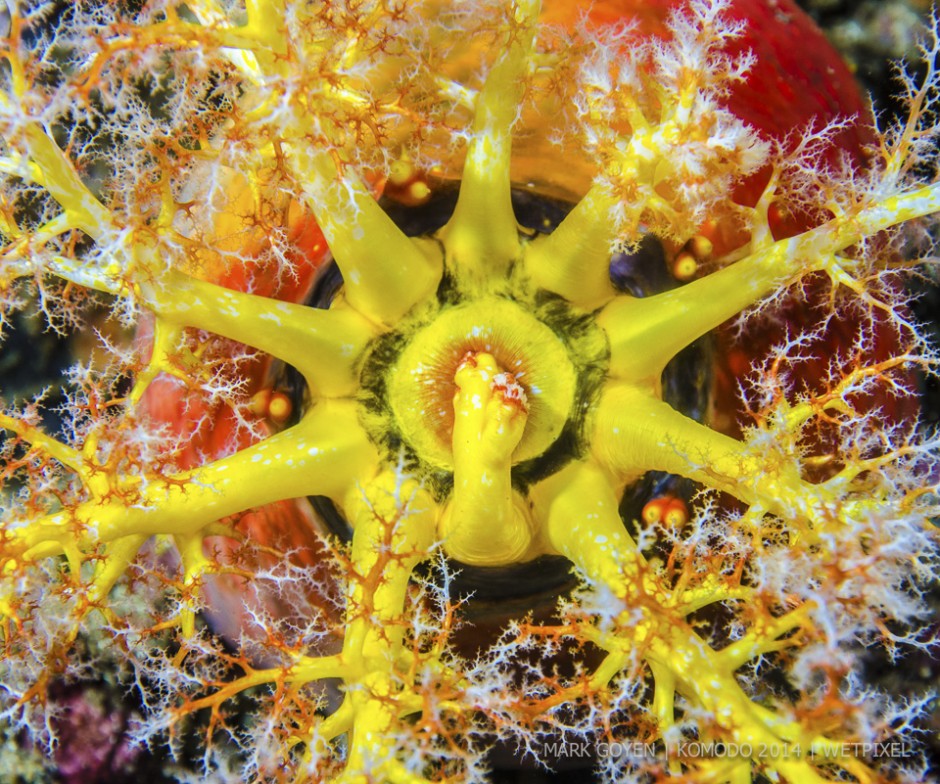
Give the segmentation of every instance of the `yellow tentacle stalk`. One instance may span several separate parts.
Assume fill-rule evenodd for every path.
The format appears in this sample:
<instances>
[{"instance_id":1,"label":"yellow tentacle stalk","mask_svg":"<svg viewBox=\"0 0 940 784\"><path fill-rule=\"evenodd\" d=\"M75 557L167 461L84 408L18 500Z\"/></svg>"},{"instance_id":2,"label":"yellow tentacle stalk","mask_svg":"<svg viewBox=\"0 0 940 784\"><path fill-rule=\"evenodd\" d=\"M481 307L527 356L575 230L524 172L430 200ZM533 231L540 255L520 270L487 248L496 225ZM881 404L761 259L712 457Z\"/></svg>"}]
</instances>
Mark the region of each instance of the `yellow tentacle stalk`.
<instances>
[{"instance_id":1,"label":"yellow tentacle stalk","mask_svg":"<svg viewBox=\"0 0 940 784\"><path fill-rule=\"evenodd\" d=\"M472 134L465 163L459 199L453 216L443 231L452 262L467 277L479 282L494 277L498 280L518 254L520 247L517 228L511 202L510 164L512 133L525 87L525 80L534 53L536 22L541 6L540 0L522 0L515 7L517 28L508 33L508 46L489 74L477 101Z\"/></svg>"}]
</instances>

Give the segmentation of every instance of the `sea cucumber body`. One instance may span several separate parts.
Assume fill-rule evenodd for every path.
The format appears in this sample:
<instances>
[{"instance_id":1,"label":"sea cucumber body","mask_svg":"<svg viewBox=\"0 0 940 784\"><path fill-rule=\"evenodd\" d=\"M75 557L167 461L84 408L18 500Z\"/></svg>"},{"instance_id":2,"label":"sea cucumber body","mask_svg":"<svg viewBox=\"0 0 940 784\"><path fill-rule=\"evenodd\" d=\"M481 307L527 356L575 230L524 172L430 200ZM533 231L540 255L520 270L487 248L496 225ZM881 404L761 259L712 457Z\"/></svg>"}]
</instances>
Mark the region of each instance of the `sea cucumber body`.
<instances>
[{"instance_id":1,"label":"sea cucumber body","mask_svg":"<svg viewBox=\"0 0 940 784\"><path fill-rule=\"evenodd\" d=\"M795 145L799 131L812 123L817 129L838 117L868 118L868 107L844 63L809 18L789 0L734 0L729 9L732 17L746 21L745 31L728 53L753 52L756 61L746 80L729 86L725 105L768 137ZM181 459L184 468L249 445L256 438L236 431L237 416L225 406L209 410L200 393L169 379L158 379L148 392L144 403L156 425L165 425L190 442ZM550 122L549 113L524 115L513 155L513 179L549 196L577 199L586 192L594 175L593 165L582 152L554 147L539 124ZM265 279L263 269L248 275L247 266L207 266L206 276L225 286L245 291L251 279L253 292L297 302L306 301L316 275L329 258L324 240L310 218L295 207L284 214L294 216L288 228L297 245L293 259L298 276L282 285ZM236 523L240 532L266 546L292 551L296 564L315 569L322 557L323 543L314 532L318 521L304 498L249 511ZM559 0L545 0L544 22L573 30L586 12L588 26L635 24L635 36L666 36L665 19L687 4L668 0L600 0L582 4ZM724 430L735 432L736 386L754 358L782 336L780 325L754 326L744 350L722 331L714 359L714 415ZM245 613L242 579L221 576L205 586L215 629L234 639L241 630ZM863 165L870 133L864 122L841 132L837 138L841 149ZM251 395L275 383L272 360L261 357L243 367ZM768 178L766 169L739 184L734 195L739 204L754 205ZM720 225L711 229L717 256L743 241L739 226ZM804 302L788 306L784 316L797 330L809 325L814 317ZM779 237L806 229L806 217L797 215L772 227ZM822 342L842 345L859 325L843 322ZM265 237L259 236L243 251L248 260L264 251ZM214 545L223 556L234 548L230 541L221 540ZM258 428L263 434L277 427L259 418ZM809 375L819 371L806 365ZM268 606L276 616L280 609Z\"/></svg>"}]
</instances>

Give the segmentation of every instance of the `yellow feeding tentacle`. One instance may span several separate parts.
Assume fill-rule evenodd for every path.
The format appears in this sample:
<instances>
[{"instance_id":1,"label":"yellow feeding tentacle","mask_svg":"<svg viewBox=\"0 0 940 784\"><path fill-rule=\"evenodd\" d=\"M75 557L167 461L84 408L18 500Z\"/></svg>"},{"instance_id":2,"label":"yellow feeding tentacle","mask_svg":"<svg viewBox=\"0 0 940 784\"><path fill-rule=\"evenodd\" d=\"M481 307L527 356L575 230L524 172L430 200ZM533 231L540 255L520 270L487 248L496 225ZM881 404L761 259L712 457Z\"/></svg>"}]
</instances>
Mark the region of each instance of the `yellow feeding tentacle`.
<instances>
[{"instance_id":1,"label":"yellow feeding tentacle","mask_svg":"<svg viewBox=\"0 0 940 784\"><path fill-rule=\"evenodd\" d=\"M543 531L552 549L567 556L593 582L604 585L624 603L622 617L627 623L612 634L600 627L595 641L607 651L627 646L639 651L656 676L656 696L653 706L663 732L674 723L672 714L675 691L714 714L717 726L732 740L753 749L782 747L786 743L776 714L764 712L748 698L735 679L734 663L723 659L723 653L713 651L683 620L666 606L670 599L668 588L655 575L624 528L617 510L617 500L602 471L589 463L575 463L537 487L533 498L538 516L545 521ZM787 781L823 782L809 762L789 757L769 762L769 767L783 775ZM773 638L793 627L785 624L766 631Z\"/></svg>"},{"instance_id":2,"label":"yellow feeding tentacle","mask_svg":"<svg viewBox=\"0 0 940 784\"><path fill-rule=\"evenodd\" d=\"M659 470L681 475L726 491L747 502L756 500L745 490L749 484L745 481L767 470L766 466L749 454L743 443L713 430L687 417L643 390L624 383L606 389L597 407L592 442L595 456L601 464L627 482L650 470Z\"/></svg>"},{"instance_id":3,"label":"yellow feeding tentacle","mask_svg":"<svg viewBox=\"0 0 940 784\"><path fill-rule=\"evenodd\" d=\"M349 586L348 617L343 656L345 663L364 676L369 670L368 662L395 660L388 650L400 646L406 629L402 624L386 625L400 620L411 571L427 554L434 541L435 525L438 509L429 493L414 479L403 481L394 471L385 471L351 497L346 509L353 526L351 558L357 571ZM354 669L361 663L361 670Z\"/></svg>"},{"instance_id":4,"label":"yellow feeding tentacle","mask_svg":"<svg viewBox=\"0 0 940 784\"><path fill-rule=\"evenodd\" d=\"M686 346L779 288L788 280L809 270L825 271L835 283L850 286L856 283L833 260L836 254L862 239L902 222L935 212L940 208L940 183L893 198L888 206L868 207L853 215L836 219L798 236L774 242L736 263L677 289L642 299L619 297L605 307L596 320L609 336L611 348L610 372L616 377L634 381L659 375L667 363ZM564 222L549 239L561 233ZM647 350L652 344L657 347L656 353Z\"/></svg>"},{"instance_id":5,"label":"yellow feeding tentacle","mask_svg":"<svg viewBox=\"0 0 940 784\"><path fill-rule=\"evenodd\" d=\"M510 476L513 451L521 439L529 412L524 391L512 375L501 370L491 354L469 352L455 374L457 389L454 399L455 420L453 434L454 480L453 497L442 518L440 531L446 551L454 558L468 564L493 566L517 562L524 558L532 543L532 533L521 505L515 501Z\"/></svg>"},{"instance_id":6,"label":"yellow feeding tentacle","mask_svg":"<svg viewBox=\"0 0 940 784\"><path fill-rule=\"evenodd\" d=\"M118 580L125 572L149 537L142 535L133 535L114 541L107 550L107 554L102 559L96 563L92 587L89 594L89 603L93 604L104 601Z\"/></svg>"},{"instance_id":7,"label":"yellow feeding tentacle","mask_svg":"<svg viewBox=\"0 0 940 784\"><path fill-rule=\"evenodd\" d=\"M618 509L618 501L605 474L591 463L572 463L564 469L533 488L532 495L536 515L542 523L541 533L545 538L549 549L563 555L580 566L592 577L612 586L617 596L625 599L630 587L624 581L625 574L635 577L641 573L642 559L635 543L623 526Z\"/></svg>"},{"instance_id":8,"label":"yellow feeding tentacle","mask_svg":"<svg viewBox=\"0 0 940 784\"><path fill-rule=\"evenodd\" d=\"M812 541L818 541L819 531L838 528L846 520L866 514L876 502L864 499L844 500L837 505L832 490L825 484L814 485L801 477L799 460L784 453L762 451L699 423L638 388L624 383L606 389L597 409L592 439L595 458L623 481L629 481L649 470L657 470L680 475L723 491L746 503L791 521L794 534L798 531Z\"/></svg>"},{"instance_id":9,"label":"yellow feeding tentacle","mask_svg":"<svg viewBox=\"0 0 940 784\"><path fill-rule=\"evenodd\" d=\"M611 349L610 371L614 376L632 381L659 376L665 366L677 353L700 337L758 301L777 287L791 275L804 254L799 239L778 242L771 248L681 287L646 298L619 297L605 307L596 320L609 337ZM656 346L656 352L649 351L649 346Z\"/></svg>"},{"instance_id":10,"label":"yellow feeding tentacle","mask_svg":"<svg viewBox=\"0 0 940 784\"><path fill-rule=\"evenodd\" d=\"M562 296L575 305L591 311L605 304L616 295L609 273L611 250L615 234L609 214L613 206L610 194L598 188L592 188L551 235L534 240L527 249L524 260L526 271L535 285Z\"/></svg>"},{"instance_id":11,"label":"yellow feeding tentacle","mask_svg":"<svg viewBox=\"0 0 940 784\"><path fill-rule=\"evenodd\" d=\"M364 315L382 324L393 325L417 303L422 301L435 291L442 275L442 260L436 245L420 243L406 236L382 209L362 182L351 173L339 174L335 160L328 151L312 151L301 145L293 145L290 156L292 165L299 174L308 202L327 241L334 258L343 275L345 296L350 305ZM306 125L298 118L300 129Z\"/></svg>"},{"instance_id":12,"label":"yellow feeding tentacle","mask_svg":"<svg viewBox=\"0 0 940 784\"><path fill-rule=\"evenodd\" d=\"M317 403L297 425L236 453L194 470L165 477L148 478L146 484L133 476L123 481L101 474L91 498L71 510L58 512L10 532L11 552L25 552L25 557L38 558L63 552L77 536L75 524L80 524L82 549L96 542L106 543L129 536L161 534L192 535L217 520L243 510L280 500L322 494L340 502L360 482L373 477L378 459L375 449L359 424L354 402L327 400ZM136 490L139 499L129 507L127 496Z\"/></svg>"},{"instance_id":13,"label":"yellow feeding tentacle","mask_svg":"<svg viewBox=\"0 0 940 784\"><path fill-rule=\"evenodd\" d=\"M92 237L99 238L103 232L112 222L112 215L91 192L84 184L71 162L49 135L38 123L31 123L26 127L25 132L30 156L42 172L42 183L61 206L74 223Z\"/></svg>"},{"instance_id":14,"label":"yellow feeding tentacle","mask_svg":"<svg viewBox=\"0 0 940 784\"><path fill-rule=\"evenodd\" d=\"M369 341L376 336L377 330L368 320L340 302L328 310L316 309L232 290L174 271L165 273L164 285L147 293L158 315L173 323L196 327L237 340L280 358L297 368L311 387L321 396L339 396L352 393L356 385L355 363Z\"/></svg>"},{"instance_id":15,"label":"yellow feeding tentacle","mask_svg":"<svg viewBox=\"0 0 940 784\"><path fill-rule=\"evenodd\" d=\"M403 482L391 471L378 476L356 499L355 509L350 509L354 523L351 559L356 569L349 582L346 632L341 656L348 704L354 715L346 774L347 780L357 780L361 771L370 770L381 780L389 780L387 767L395 765L390 730L401 709L398 700L408 694L400 689L393 668L400 654L406 629L405 604L410 577L415 566L426 558L434 539L437 508L430 496L413 480Z\"/></svg>"},{"instance_id":16,"label":"yellow feeding tentacle","mask_svg":"<svg viewBox=\"0 0 940 784\"><path fill-rule=\"evenodd\" d=\"M519 253L518 232L511 200L510 164L511 134L523 96L526 76L535 44L535 23L541 8L540 0L520 0L516 5L520 29L512 31L510 44L491 70L476 101L473 134L468 148L458 200L454 214L442 233L448 254L459 271L457 276L481 279L505 268Z\"/></svg>"}]
</instances>

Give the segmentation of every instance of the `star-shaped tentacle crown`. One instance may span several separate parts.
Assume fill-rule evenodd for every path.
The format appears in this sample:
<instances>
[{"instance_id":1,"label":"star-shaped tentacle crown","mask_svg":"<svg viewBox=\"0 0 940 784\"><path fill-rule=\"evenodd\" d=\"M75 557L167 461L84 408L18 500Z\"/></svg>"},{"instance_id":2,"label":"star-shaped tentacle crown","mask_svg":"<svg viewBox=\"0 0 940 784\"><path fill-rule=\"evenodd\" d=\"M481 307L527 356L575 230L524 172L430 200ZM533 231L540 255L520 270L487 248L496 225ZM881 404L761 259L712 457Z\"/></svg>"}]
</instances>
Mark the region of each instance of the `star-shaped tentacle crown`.
<instances>
[{"instance_id":1,"label":"star-shaped tentacle crown","mask_svg":"<svg viewBox=\"0 0 940 784\"><path fill-rule=\"evenodd\" d=\"M842 740L869 740L846 676L840 647L851 637L892 636L885 625L921 614L914 585L934 568L930 483L937 481L932 442L879 414L873 395L902 395L912 366L930 370L934 360L892 280L904 267L886 231L940 209L940 187L923 176L935 82L911 89L911 123L885 139L869 174L836 171L825 148L840 127L808 132L783 153L724 106L729 84L746 80L751 59L725 50L744 30L721 0L695 0L671 14L663 38L584 25L572 38L540 25L540 3L299 4L252 0L234 22L207 0L130 21L105 10L74 9L53 40L42 41L37 16L14 9L6 48L4 252L0 280L7 293L27 277L99 291L151 314L153 334L130 387L66 440L47 436L29 411L3 413L0 424L10 432L5 475L68 488L12 503L3 531L5 644L13 661L35 639L39 608L24 589L40 562L62 555L82 600L55 651L69 650L78 626L100 612L117 628L110 597L146 541L173 542L181 560L179 623L185 640L171 664L183 669L199 648L195 614L201 581L222 567L202 545L208 536L233 534L221 521L248 510L310 496L328 497L353 532L342 553L344 595L334 654L274 640L277 620L260 618L280 662L264 668L247 653L229 658L241 675L194 678L168 699L161 731L201 709L211 710L210 737L226 725L223 706L240 692L270 685L268 720L241 732L242 746L262 730L276 739L246 755L249 775L279 779L412 782L476 776L481 738L510 736L538 757L537 742L563 730L580 738L648 741L649 756L602 760L611 777L633 768L698 781L748 782L757 771L792 782L879 778ZM788 387L790 370L828 331L786 335L764 364L751 368L753 425L739 439L679 411L663 399L663 371L678 353L725 322L809 281L830 293L826 317L850 311L868 331L834 355L822 382ZM253 434L228 455L203 454L183 468L148 445L135 413L168 374L198 389L204 359L192 346L214 334L296 368L310 398L294 425ZM469 567L512 567L545 555L565 556L584 582L550 626L517 622L472 665L450 649L454 599L420 569L439 552ZM556 227L534 232L516 222L512 189L540 190L514 172L513 149L542 127L556 127L561 147L579 146L594 178ZM456 205L441 229L407 237L375 199L385 174L403 166L460 177ZM623 490L652 471L685 477L704 491L686 532L658 520L622 520ZM641 298L614 284L609 267L613 248L633 249L649 234L674 247L686 284ZM343 280L326 308L289 301L324 258L315 238L298 256L295 230L312 214ZM63 142L65 123L42 113L60 94L84 96L89 113ZM763 693L754 676L766 661L791 672L794 699ZM773 214L786 210L815 217L815 227L780 240L772 230ZM31 53L63 51L64 86L48 88ZM89 168L113 149L137 154L112 163L110 190L97 191ZM702 611L720 605L735 621L719 634L696 629ZM145 107L120 80L142 65L153 73ZM736 185L761 171L767 186L750 204L736 197ZM691 738L737 751L684 756L677 742ZM538 667L537 645L568 662L575 675ZM131 133L109 106L151 117L151 125ZM344 684L337 703L309 687L331 678ZM694 268L709 245L716 256L702 276ZM531 117L562 105L565 123ZM435 616L415 597L438 591ZM253 269L280 276L276 294ZM42 691L30 687L16 696L23 706ZM238 272L243 286L217 282Z\"/></svg>"}]
</instances>

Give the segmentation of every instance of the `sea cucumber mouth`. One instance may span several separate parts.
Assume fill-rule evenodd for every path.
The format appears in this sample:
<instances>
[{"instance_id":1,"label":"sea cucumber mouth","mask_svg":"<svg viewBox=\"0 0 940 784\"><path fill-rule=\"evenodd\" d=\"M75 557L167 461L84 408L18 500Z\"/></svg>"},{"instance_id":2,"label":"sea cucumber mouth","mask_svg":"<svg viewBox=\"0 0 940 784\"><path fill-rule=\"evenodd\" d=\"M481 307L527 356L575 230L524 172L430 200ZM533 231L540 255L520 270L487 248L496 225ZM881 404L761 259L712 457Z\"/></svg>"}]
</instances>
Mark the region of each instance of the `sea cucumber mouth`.
<instances>
[{"instance_id":1,"label":"sea cucumber mouth","mask_svg":"<svg viewBox=\"0 0 940 784\"><path fill-rule=\"evenodd\" d=\"M454 397L458 390L456 379L459 367L468 355L491 354L494 358L499 371L524 391L528 412L524 434L512 454L512 465L538 457L554 443L571 417L577 382L576 370L565 344L564 339L514 301L497 297L485 297L445 309L436 314L432 321L417 331L389 370L387 387L389 408L406 440L423 461L446 470L453 470Z\"/></svg>"}]
</instances>

